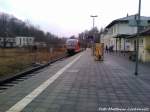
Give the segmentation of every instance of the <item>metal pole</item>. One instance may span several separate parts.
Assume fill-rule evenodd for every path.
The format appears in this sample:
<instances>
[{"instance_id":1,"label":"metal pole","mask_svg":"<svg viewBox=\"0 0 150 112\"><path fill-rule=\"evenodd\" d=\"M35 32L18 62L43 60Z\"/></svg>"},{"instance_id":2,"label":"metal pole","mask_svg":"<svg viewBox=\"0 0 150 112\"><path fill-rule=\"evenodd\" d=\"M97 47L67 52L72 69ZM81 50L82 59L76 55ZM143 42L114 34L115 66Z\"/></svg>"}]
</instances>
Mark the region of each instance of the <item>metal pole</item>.
<instances>
[{"instance_id":1,"label":"metal pole","mask_svg":"<svg viewBox=\"0 0 150 112\"><path fill-rule=\"evenodd\" d=\"M93 30L94 28L95 18L93 16Z\"/></svg>"},{"instance_id":2,"label":"metal pole","mask_svg":"<svg viewBox=\"0 0 150 112\"><path fill-rule=\"evenodd\" d=\"M141 8L141 0L139 0L139 6L138 13L137 26L137 31L136 44L136 57L135 70L135 74L137 77L138 73L138 63L140 62L138 62L139 48L139 38L140 26L140 22Z\"/></svg>"},{"instance_id":3,"label":"metal pole","mask_svg":"<svg viewBox=\"0 0 150 112\"><path fill-rule=\"evenodd\" d=\"M117 44L118 38L116 38L116 55L117 53L118 48L117 50Z\"/></svg>"},{"instance_id":4,"label":"metal pole","mask_svg":"<svg viewBox=\"0 0 150 112\"><path fill-rule=\"evenodd\" d=\"M92 16L94 15L89 16L93 18L93 32L94 30L95 18L99 16L96 15ZM93 34L93 56L94 54L94 48L95 38L95 34ZM94 31L93 33L95 33Z\"/></svg>"},{"instance_id":5,"label":"metal pole","mask_svg":"<svg viewBox=\"0 0 150 112\"><path fill-rule=\"evenodd\" d=\"M125 57L126 49L126 39L124 37L124 55Z\"/></svg>"}]
</instances>

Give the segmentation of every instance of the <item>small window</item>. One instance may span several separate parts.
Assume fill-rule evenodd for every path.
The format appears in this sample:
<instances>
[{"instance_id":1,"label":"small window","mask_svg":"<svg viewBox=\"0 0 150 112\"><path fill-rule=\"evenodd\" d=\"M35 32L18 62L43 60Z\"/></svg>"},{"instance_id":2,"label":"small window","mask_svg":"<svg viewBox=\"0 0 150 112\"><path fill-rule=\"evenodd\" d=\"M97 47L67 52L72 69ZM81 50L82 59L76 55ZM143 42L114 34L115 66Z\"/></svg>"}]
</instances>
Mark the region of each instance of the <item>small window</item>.
<instances>
[{"instance_id":1,"label":"small window","mask_svg":"<svg viewBox=\"0 0 150 112\"><path fill-rule=\"evenodd\" d=\"M143 39L141 39L141 43L143 44Z\"/></svg>"},{"instance_id":2,"label":"small window","mask_svg":"<svg viewBox=\"0 0 150 112\"><path fill-rule=\"evenodd\" d=\"M140 39L139 42L140 45L143 45L143 39Z\"/></svg>"},{"instance_id":3,"label":"small window","mask_svg":"<svg viewBox=\"0 0 150 112\"><path fill-rule=\"evenodd\" d=\"M21 44L21 37L20 39L20 46Z\"/></svg>"}]
</instances>

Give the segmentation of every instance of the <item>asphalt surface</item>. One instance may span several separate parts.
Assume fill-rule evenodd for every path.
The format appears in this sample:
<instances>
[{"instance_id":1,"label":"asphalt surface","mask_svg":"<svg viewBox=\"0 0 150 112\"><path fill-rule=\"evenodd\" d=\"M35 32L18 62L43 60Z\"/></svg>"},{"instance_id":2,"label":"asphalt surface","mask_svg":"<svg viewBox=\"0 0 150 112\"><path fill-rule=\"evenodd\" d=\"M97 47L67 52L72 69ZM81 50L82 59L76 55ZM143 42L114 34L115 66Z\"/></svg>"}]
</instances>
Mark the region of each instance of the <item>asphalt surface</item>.
<instances>
[{"instance_id":1,"label":"asphalt surface","mask_svg":"<svg viewBox=\"0 0 150 112\"><path fill-rule=\"evenodd\" d=\"M130 112L150 112L150 87L148 72L149 73L148 69L143 75L138 77L134 76L131 66L133 67L133 65L123 59L115 57L117 56L105 55L104 61L95 61L93 55L92 57L91 52L89 49L76 55L62 60L55 63L50 66L32 74L29 78L19 81L11 87L7 89L0 93L0 112L20 112L18 111L25 112L113 112L117 111ZM143 77L148 80L142 80ZM34 90L38 90L35 93Z\"/></svg>"}]
</instances>

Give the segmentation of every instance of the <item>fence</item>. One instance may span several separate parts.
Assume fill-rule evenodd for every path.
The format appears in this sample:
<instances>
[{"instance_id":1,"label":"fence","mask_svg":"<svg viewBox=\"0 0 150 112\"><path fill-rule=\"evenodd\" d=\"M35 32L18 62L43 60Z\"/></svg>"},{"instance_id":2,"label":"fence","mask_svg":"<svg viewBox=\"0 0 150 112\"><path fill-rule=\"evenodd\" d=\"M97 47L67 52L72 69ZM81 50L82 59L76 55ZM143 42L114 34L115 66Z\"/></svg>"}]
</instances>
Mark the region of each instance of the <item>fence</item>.
<instances>
[{"instance_id":1,"label":"fence","mask_svg":"<svg viewBox=\"0 0 150 112\"><path fill-rule=\"evenodd\" d=\"M49 62L49 61L62 56L63 55L65 55L66 51L67 50L63 47L52 48L44 47L39 47L35 48L31 47L28 47L24 48L0 48L0 76L4 75L13 74L22 71L22 70L27 68L30 67L40 64L44 64Z\"/></svg>"}]
</instances>

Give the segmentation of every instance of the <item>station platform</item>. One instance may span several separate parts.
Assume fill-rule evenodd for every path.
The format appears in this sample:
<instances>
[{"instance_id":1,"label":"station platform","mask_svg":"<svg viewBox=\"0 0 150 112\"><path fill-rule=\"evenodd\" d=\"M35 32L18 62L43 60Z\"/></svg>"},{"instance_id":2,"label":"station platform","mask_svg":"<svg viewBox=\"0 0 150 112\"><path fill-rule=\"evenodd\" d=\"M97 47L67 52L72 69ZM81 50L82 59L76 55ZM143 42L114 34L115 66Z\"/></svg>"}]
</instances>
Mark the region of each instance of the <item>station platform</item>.
<instances>
[{"instance_id":1,"label":"station platform","mask_svg":"<svg viewBox=\"0 0 150 112\"><path fill-rule=\"evenodd\" d=\"M130 112L150 112L150 84L141 78L133 75L132 70L123 65L123 61L118 61L118 59L108 54L104 56L104 61L95 61L90 49L84 51L73 56L59 61L43 69L33 73L30 77L26 79L13 84L13 86L0 93L0 112L113 112L117 111ZM149 75L145 75L145 77Z\"/></svg>"}]
</instances>

